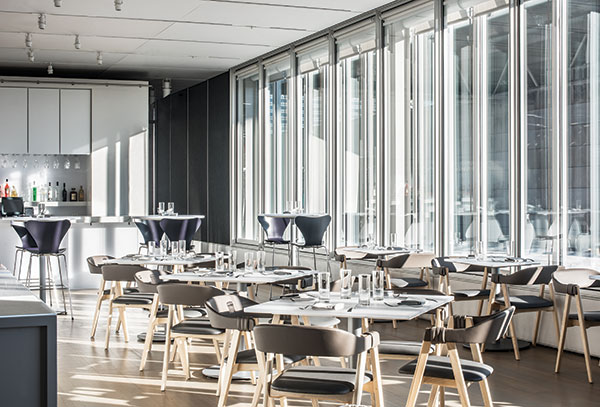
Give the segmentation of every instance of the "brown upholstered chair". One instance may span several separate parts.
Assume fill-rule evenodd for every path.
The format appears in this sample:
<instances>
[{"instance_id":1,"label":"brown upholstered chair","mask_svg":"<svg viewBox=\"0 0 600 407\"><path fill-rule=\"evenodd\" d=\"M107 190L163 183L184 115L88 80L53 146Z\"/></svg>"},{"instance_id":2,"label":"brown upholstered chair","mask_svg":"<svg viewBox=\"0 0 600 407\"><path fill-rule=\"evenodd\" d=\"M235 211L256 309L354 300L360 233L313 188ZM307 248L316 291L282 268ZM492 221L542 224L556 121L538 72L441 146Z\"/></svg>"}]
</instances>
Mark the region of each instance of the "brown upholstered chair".
<instances>
[{"instance_id":1,"label":"brown upholstered chair","mask_svg":"<svg viewBox=\"0 0 600 407\"><path fill-rule=\"evenodd\" d=\"M517 314L522 313L533 312L537 313L533 334L532 345L536 346L542 312L551 312L553 317L558 341L559 335L559 326L557 310L555 306L554 291L552 284L552 276L559 266L551 265L549 266L531 267L520 270L512 274L505 275L499 274L492 275L492 285L488 302L488 315L494 310L515 306ZM509 286L539 286L539 295L523 295L509 296ZM515 356L515 360L520 360L520 355L518 343L513 322L512 320L509 328ZM496 296L496 289L499 284L501 287L502 296ZM550 299L545 298L545 287L548 286L550 294Z\"/></svg>"},{"instance_id":2,"label":"brown upholstered chair","mask_svg":"<svg viewBox=\"0 0 600 407\"><path fill-rule=\"evenodd\" d=\"M473 383L479 384L486 407L493 405L487 379L493 372L492 367L483 363L479 345L496 341L504 335L515 311L515 307L511 307L490 316L478 317L451 317L451 328L435 327L426 329L419 357L400 368L399 373L410 374L414 376L412 381L406 406L415 407L420 388L423 383L432 385L431 392L428 405L437 405L438 394L443 394L446 387L457 388L462 406L470 406L467 385ZM470 344L473 360L461 360L458 353L457 344ZM448 356L429 356L431 345L446 345L448 352Z\"/></svg>"},{"instance_id":3,"label":"brown upholstered chair","mask_svg":"<svg viewBox=\"0 0 600 407\"><path fill-rule=\"evenodd\" d=\"M567 330L568 327L579 326L584 353L587 375L589 383L593 382L592 376L589 345L587 335L587 329L591 327L596 327L600 326L600 310L596 311L584 311L581 298L581 289L595 289L600 288L600 280L594 280L589 277L594 276L599 276L600 272L589 269L576 268L556 271L553 276L553 285L557 293L565 294L566 295L561 328L555 368L556 373L560 371L561 358L565 343ZM569 313L572 298L575 301L577 312L573 314Z\"/></svg>"},{"instance_id":4,"label":"brown upholstered chair","mask_svg":"<svg viewBox=\"0 0 600 407\"><path fill-rule=\"evenodd\" d=\"M95 308L90 337L92 339L94 339L97 328L99 318L99 314L101 309L102 303L110 298L110 290L105 288L106 283L105 283L104 279L101 279L100 286L97 296L96 306ZM101 267L103 262L108 259L112 259L115 257L104 255L99 255L97 256L92 256L87 258L87 262L89 270L91 274L102 275ZM120 319L117 325L118 330L120 323Z\"/></svg>"},{"instance_id":5,"label":"brown upholstered chair","mask_svg":"<svg viewBox=\"0 0 600 407\"><path fill-rule=\"evenodd\" d=\"M319 400L326 401L360 404L364 386L372 395L373 404L378 404L382 397L377 347L379 342L379 335L375 332L357 336L339 329L288 325L260 325L254 328L255 345L261 367L261 380L263 380L265 405L270 405L272 399L296 399L311 400L315 406ZM276 375L272 374L274 356L282 354L297 354L321 357L348 357L357 356L356 369L348 368L316 366L291 366ZM365 371L368 357L374 369L372 373Z\"/></svg>"},{"instance_id":6,"label":"brown upholstered chair","mask_svg":"<svg viewBox=\"0 0 600 407\"><path fill-rule=\"evenodd\" d=\"M161 392L166 389L167 378L172 338L177 346L178 354L184 370L186 380L190 378L187 338L212 341L218 361L221 364L221 352L219 342L225 341L225 330L212 327L209 322L202 318L186 318L183 311L183 306L198 307L203 307L210 298L224 294L224 292L214 287L208 286L191 285L182 283L172 283L157 285L160 303L169 306L166 328L165 350L163 360Z\"/></svg>"}]
</instances>

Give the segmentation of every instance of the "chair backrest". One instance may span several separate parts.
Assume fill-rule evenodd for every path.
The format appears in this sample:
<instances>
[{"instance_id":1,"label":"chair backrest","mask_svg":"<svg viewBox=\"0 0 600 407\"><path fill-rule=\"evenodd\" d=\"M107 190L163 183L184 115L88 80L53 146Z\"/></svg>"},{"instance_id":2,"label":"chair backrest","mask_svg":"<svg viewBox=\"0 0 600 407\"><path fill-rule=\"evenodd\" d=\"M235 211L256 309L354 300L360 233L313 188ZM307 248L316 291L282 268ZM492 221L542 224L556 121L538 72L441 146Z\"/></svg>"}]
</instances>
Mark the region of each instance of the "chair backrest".
<instances>
[{"instance_id":1,"label":"chair backrest","mask_svg":"<svg viewBox=\"0 0 600 407\"><path fill-rule=\"evenodd\" d=\"M59 253L60 245L71 225L70 220L48 221L42 221L33 220L25 222L25 227L33 238L38 248L38 253L43 254L48 254Z\"/></svg>"},{"instance_id":2,"label":"chair backrest","mask_svg":"<svg viewBox=\"0 0 600 407\"><path fill-rule=\"evenodd\" d=\"M480 317L471 317L457 316L453 317L455 327L451 328L435 327L429 328L425 331L424 340L435 344L444 343L458 343L481 344L495 342L505 335L516 308L512 306L492 315ZM473 321L473 326L466 327L466 319L470 317Z\"/></svg>"},{"instance_id":3,"label":"chair backrest","mask_svg":"<svg viewBox=\"0 0 600 407\"><path fill-rule=\"evenodd\" d=\"M209 299L206 303L206 310L212 327L219 329L230 329L242 331L249 331L253 330L255 323L254 318L244 312L245 308L258 303L247 298L236 295L221 295Z\"/></svg>"},{"instance_id":4,"label":"chair backrest","mask_svg":"<svg viewBox=\"0 0 600 407\"><path fill-rule=\"evenodd\" d=\"M302 234L306 246L319 246L323 244L323 237L331 221L331 215L322 215L320 216L300 216L296 217L295 222L296 225Z\"/></svg>"},{"instance_id":5,"label":"chair backrest","mask_svg":"<svg viewBox=\"0 0 600 407\"><path fill-rule=\"evenodd\" d=\"M111 259L115 258L114 257L106 255L98 255L94 256L91 256L86 259L89 270L91 274L102 274L102 263L106 260Z\"/></svg>"},{"instance_id":6,"label":"chair backrest","mask_svg":"<svg viewBox=\"0 0 600 407\"><path fill-rule=\"evenodd\" d=\"M379 336L377 332L367 333L360 336L356 336L340 329L309 326L261 324L254 328L254 333L256 349L264 353L285 354L330 357L353 356L379 345Z\"/></svg>"},{"instance_id":7,"label":"chair backrest","mask_svg":"<svg viewBox=\"0 0 600 407\"><path fill-rule=\"evenodd\" d=\"M164 230L162 228L160 224L160 220L154 219L149 219L145 220L145 222L150 232L151 238L149 241L151 240L156 242L157 244L161 241L164 234Z\"/></svg>"},{"instance_id":8,"label":"chair backrest","mask_svg":"<svg viewBox=\"0 0 600 407\"><path fill-rule=\"evenodd\" d=\"M138 289L140 293L144 293L153 294L158 293L157 286L167 282L161 280L159 276L166 274L165 272L161 272L157 270L143 270L137 272L134 276Z\"/></svg>"},{"instance_id":9,"label":"chair backrest","mask_svg":"<svg viewBox=\"0 0 600 407\"><path fill-rule=\"evenodd\" d=\"M136 265L105 264L101 268L102 275L105 281L127 282L134 282L136 273L141 271L146 270L144 267Z\"/></svg>"},{"instance_id":10,"label":"chair backrest","mask_svg":"<svg viewBox=\"0 0 600 407\"><path fill-rule=\"evenodd\" d=\"M553 273L558 270L558 265L549 265L547 266L531 267L520 270L512 274L505 275L497 274L492 276L492 282L512 285L533 285L548 284L551 282Z\"/></svg>"},{"instance_id":11,"label":"chair backrest","mask_svg":"<svg viewBox=\"0 0 600 407\"><path fill-rule=\"evenodd\" d=\"M572 268L556 271L553 275L553 285L555 290L560 293L571 295L576 295L580 288L600 288L600 280L591 279L590 276L599 276L600 272L595 270L583 268Z\"/></svg>"},{"instance_id":12,"label":"chair backrest","mask_svg":"<svg viewBox=\"0 0 600 407\"><path fill-rule=\"evenodd\" d=\"M158 243L161 240L154 240L154 236L148 224L142 221L136 221L134 222L141 234L144 240L144 244L148 244L149 241L154 241Z\"/></svg>"},{"instance_id":13,"label":"chair backrest","mask_svg":"<svg viewBox=\"0 0 600 407\"><path fill-rule=\"evenodd\" d=\"M484 271L484 268L479 266L464 265L459 263L454 263L452 257L437 257L431 260L431 264L434 272L437 274L445 275L446 272L477 272Z\"/></svg>"},{"instance_id":14,"label":"chair backrest","mask_svg":"<svg viewBox=\"0 0 600 407\"><path fill-rule=\"evenodd\" d=\"M37 247L35 241L31 235L24 226L13 223L10 223L12 227L18 235L21 240L22 247L25 249L32 249Z\"/></svg>"},{"instance_id":15,"label":"chair backrest","mask_svg":"<svg viewBox=\"0 0 600 407\"><path fill-rule=\"evenodd\" d=\"M409 253L395 256L387 260L378 260L377 265L380 267L397 269L406 268L428 268L432 267L432 261L435 257L433 253Z\"/></svg>"},{"instance_id":16,"label":"chair backrest","mask_svg":"<svg viewBox=\"0 0 600 407\"><path fill-rule=\"evenodd\" d=\"M186 240L186 250L191 249L191 242L195 234L200 227L201 223L201 218L191 218L175 219L169 218L160 220L160 226L164 231L164 232L171 241Z\"/></svg>"},{"instance_id":17,"label":"chair backrest","mask_svg":"<svg viewBox=\"0 0 600 407\"><path fill-rule=\"evenodd\" d=\"M267 240L282 240L285 232L290 222L289 218L272 217L268 216L260 215L257 218L264 231L266 234Z\"/></svg>"},{"instance_id":18,"label":"chair backrest","mask_svg":"<svg viewBox=\"0 0 600 407\"><path fill-rule=\"evenodd\" d=\"M3 197L1 203L1 210L2 216L18 216L24 214L24 203L22 197Z\"/></svg>"},{"instance_id":19,"label":"chair backrest","mask_svg":"<svg viewBox=\"0 0 600 407\"><path fill-rule=\"evenodd\" d=\"M191 285L183 283L173 283L171 284L162 284L157 287L159 295L160 303L167 305L204 306L209 299L220 295L224 295L223 291L211 286L205 286Z\"/></svg>"}]
</instances>

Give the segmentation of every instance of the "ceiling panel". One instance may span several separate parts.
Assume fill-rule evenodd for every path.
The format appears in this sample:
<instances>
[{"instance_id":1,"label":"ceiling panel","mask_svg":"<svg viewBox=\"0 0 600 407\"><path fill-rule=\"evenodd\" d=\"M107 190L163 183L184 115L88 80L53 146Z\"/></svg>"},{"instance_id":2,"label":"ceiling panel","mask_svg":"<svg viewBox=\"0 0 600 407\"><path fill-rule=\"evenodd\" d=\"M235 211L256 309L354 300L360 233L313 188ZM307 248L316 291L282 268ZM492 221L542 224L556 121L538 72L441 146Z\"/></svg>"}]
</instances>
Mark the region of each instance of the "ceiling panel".
<instances>
[{"instance_id":1,"label":"ceiling panel","mask_svg":"<svg viewBox=\"0 0 600 407\"><path fill-rule=\"evenodd\" d=\"M178 68L195 69L201 70L204 69L217 69L226 70L228 66L231 66L231 60L214 58L193 58L176 56L178 57L168 57L160 55L139 55L126 55L115 65L120 66L137 66L142 67L147 66L167 68L171 67L174 69Z\"/></svg>"},{"instance_id":2,"label":"ceiling panel","mask_svg":"<svg viewBox=\"0 0 600 407\"><path fill-rule=\"evenodd\" d=\"M137 49L137 53L146 55L165 56L177 56L179 55L189 57L195 56L200 57L212 57L227 58L234 62L240 63L257 55L267 52L271 48L262 46L259 47L255 46L228 44L197 43L187 42L162 41L156 40L147 42Z\"/></svg>"}]
</instances>

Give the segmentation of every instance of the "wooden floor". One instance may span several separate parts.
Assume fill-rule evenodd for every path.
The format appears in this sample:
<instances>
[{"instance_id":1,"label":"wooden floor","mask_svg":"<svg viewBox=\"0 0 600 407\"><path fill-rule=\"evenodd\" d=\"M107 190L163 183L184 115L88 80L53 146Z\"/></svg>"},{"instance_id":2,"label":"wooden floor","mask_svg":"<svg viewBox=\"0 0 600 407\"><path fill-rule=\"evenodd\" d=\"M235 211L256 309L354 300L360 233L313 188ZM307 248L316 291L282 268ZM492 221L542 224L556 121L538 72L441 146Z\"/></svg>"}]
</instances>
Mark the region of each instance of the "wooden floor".
<instances>
[{"instance_id":1,"label":"wooden floor","mask_svg":"<svg viewBox=\"0 0 600 407\"><path fill-rule=\"evenodd\" d=\"M106 308L103 311L95 342L89 339L95 296L91 291L73 292L75 319L59 316L58 343L59 407L84 406L148 406L193 407L216 406L215 388L216 380L206 379L200 374L201 369L216 362L212 346L197 345L192 347L191 361L193 372L192 380L185 381L178 363L171 365L167 390L160 393L160 373L162 362L162 345L155 345L144 373L138 371L143 344L135 340L136 334L146 329L147 314L139 310L127 311L131 340L126 344L121 334L113 334L109 351L104 350ZM597 359L593 359L593 374L598 383L593 385L587 384L583 356L566 353L561 374L553 374L555 349L539 347L523 351L520 363L514 360L512 353L484 353L484 360L495 368L490 384L495 405L503 407L548 406L600 406L600 370ZM411 378L397 374L401 361L383 361L385 405L389 407L404 406ZM383 338L421 339L425 321L402 323L395 331L390 324L374 324L375 329L381 332ZM247 382L235 382L232 386L228 406L245 406L250 404L253 387ZM483 405L477 385L469 389L472 405ZM447 401L448 406L460 406L455 392L451 391ZM423 386L418 405L426 405L429 388ZM363 398L363 404L370 405L368 394Z\"/></svg>"}]
</instances>

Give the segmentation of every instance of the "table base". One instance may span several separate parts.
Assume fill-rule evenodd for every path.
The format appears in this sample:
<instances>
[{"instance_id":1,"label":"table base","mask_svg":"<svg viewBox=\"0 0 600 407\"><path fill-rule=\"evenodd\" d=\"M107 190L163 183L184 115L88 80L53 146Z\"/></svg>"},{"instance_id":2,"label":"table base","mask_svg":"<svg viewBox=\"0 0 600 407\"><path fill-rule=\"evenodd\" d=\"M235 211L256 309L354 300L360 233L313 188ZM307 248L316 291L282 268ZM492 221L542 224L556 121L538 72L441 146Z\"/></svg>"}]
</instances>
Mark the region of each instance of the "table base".
<instances>
[{"instance_id":1,"label":"table base","mask_svg":"<svg viewBox=\"0 0 600 407\"><path fill-rule=\"evenodd\" d=\"M155 332L153 336L153 343L164 343L165 341L165 334L161 332ZM145 342L146 338L146 332L142 332L137 335L138 342Z\"/></svg>"},{"instance_id":2,"label":"table base","mask_svg":"<svg viewBox=\"0 0 600 407\"><path fill-rule=\"evenodd\" d=\"M220 370L220 365L215 365L208 368L203 369L201 372L202 376L214 379L218 379ZM251 380L251 372L247 371L239 371L234 374L232 378L234 380ZM254 377L258 378L258 372L256 372ZM197 373L194 373L193 376L197 375Z\"/></svg>"}]
</instances>

